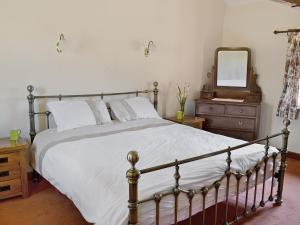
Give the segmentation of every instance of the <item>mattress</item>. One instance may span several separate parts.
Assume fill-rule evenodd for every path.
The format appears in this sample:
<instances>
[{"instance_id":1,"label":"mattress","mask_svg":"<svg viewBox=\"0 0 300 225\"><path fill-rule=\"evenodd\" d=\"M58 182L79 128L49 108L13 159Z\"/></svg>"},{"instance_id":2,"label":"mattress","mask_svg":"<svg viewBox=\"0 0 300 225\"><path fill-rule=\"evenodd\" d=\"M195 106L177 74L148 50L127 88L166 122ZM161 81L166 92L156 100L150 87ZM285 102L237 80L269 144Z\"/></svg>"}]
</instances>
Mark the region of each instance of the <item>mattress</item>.
<instances>
[{"instance_id":1,"label":"mattress","mask_svg":"<svg viewBox=\"0 0 300 225\"><path fill-rule=\"evenodd\" d=\"M140 159L136 166L138 170L174 161L209 153L244 143L244 141L223 136L160 119L145 119L125 122L115 122L105 125L89 126L58 133L55 129L50 129L40 132L36 137L32 146L32 163L34 168L45 178L60 191L71 199L87 221L99 225L124 225L128 223L128 185L125 172L130 168L127 158L127 153L132 150L138 151ZM227 166L226 161L226 153L180 166L180 185L187 189L199 188L211 184L223 176ZM142 175L139 181L139 200L151 197L155 193L168 190L174 186L174 168L169 168L152 173ZM263 145L255 144L232 152L232 170L244 172L253 167L264 155L265 150ZM161 224L174 224L174 197L170 196L163 199L160 204ZM155 202L147 202L139 205L139 224L144 225L150 225L155 224ZM186 196L182 194L179 198L179 210L178 219L182 220L188 217L188 202ZM193 214L202 210L201 196L197 195L193 200L198 203L193 206ZM207 194L206 207L211 206L215 201L213 192ZM230 195L236 195L236 182L234 178L231 183ZM219 201L224 200L225 190L225 184L221 184ZM271 176L273 165L270 159L267 168L267 178ZM240 189L241 193L245 187L243 180ZM278 150L270 147L270 154ZM253 186L254 176L249 186Z\"/></svg>"}]
</instances>

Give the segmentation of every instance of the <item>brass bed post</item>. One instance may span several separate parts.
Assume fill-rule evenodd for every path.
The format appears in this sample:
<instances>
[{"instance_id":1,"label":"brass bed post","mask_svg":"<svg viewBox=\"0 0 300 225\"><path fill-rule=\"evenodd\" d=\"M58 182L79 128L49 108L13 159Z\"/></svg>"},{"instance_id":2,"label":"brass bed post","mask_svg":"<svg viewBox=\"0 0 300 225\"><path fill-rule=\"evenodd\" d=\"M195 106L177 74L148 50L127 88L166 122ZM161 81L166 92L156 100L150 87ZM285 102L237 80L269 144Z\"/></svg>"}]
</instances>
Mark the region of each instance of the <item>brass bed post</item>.
<instances>
[{"instance_id":1,"label":"brass bed post","mask_svg":"<svg viewBox=\"0 0 300 225\"><path fill-rule=\"evenodd\" d=\"M27 98L29 105L29 112L30 128L30 134L29 132L31 139L31 143L32 143L36 134L35 126L35 122L34 115L35 117L34 110L34 99L35 99L33 94L34 88L32 85L28 85L27 88L29 95L28 94Z\"/></svg>"},{"instance_id":2,"label":"brass bed post","mask_svg":"<svg viewBox=\"0 0 300 225\"><path fill-rule=\"evenodd\" d=\"M138 225L138 180L140 176L140 172L135 166L139 159L138 153L136 151L132 151L128 153L127 158L131 165L131 168L127 171L126 175L128 180L129 188L129 199L128 203L129 213L128 225Z\"/></svg>"},{"instance_id":3,"label":"brass bed post","mask_svg":"<svg viewBox=\"0 0 300 225\"><path fill-rule=\"evenodd\" d=\"M287 118L285 118L283 122L285 127L282 131L283 135L283 140L281 152L281 162L280 167L278 173L278 182L277 197L275 201L275 202L277 205L281 205L283 201L282 197L284 181L285 172L287 165L287 160L288 142L290 132L288 128L288 127L290 124L290 120Z\"/></svg>"},{"instance_id":4,"label":"brass bed post","mask_svg":"<svg viewBox=\"0 0 300 225\"><path fill-rule=\"evenodd\" d=\"M158 83L156 80L154 83L153 81L154 90L153 88L154 97L154 101L153 105L154 103L154 108L155 108L157 112L158 108L158 93L159 91L157 87L158 87Z\"/></svg>"},{"instance_id":5,"label":"brass bed post","mask_svg":"<svg viewBox=\"0 0 300 225\"><path fill-rule=\"evenodd\" d=\"M30 129L30 133L31 143L33 143L33 141L36 135L35 122L35 118L34 103L35 97L33 94L34 88L32 85L28 85L27 88L29 94L27 97L27 98L29 105L29 111ZM39 180L39 175L33 168L33 171L32 178L34 182L38 182Z\"/></svg>"}]
</instances>

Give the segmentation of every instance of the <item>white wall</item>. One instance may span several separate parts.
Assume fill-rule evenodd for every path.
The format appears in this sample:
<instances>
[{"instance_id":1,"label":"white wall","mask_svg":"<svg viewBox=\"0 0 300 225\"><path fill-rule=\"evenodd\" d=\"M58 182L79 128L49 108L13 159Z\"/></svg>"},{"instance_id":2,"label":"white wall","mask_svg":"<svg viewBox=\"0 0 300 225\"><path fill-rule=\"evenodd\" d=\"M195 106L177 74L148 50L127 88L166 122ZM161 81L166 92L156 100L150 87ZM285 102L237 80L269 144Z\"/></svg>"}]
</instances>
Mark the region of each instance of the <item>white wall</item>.
<instances>
[{"instance_id":1,"label":"white wall","mask_svg":"<svg viewBox=\"0 0 300 225\"><path fill-rule=\"evenodd\" d=\"M10 129L21 128L23 135L27 136L29 129L26 85L33 84L39 94L76 93L85 93L115 91L124 91L149 88L154 80L158 80L161 91L160 96L160 109L163 114L174 115L178 107L175 96L174 84L185 81L191 84L191 92L187 112L193 112L194 108L192 99L199 96L203 76L209 69L213 62L213 50L221 44L224 9L224 0L191 0L187 1L179 0L154 0L150 1L142 0L98 0L82 1L66 0L62 1L54 0L43 1L31 0L24 1L10 0L3 0L0 6L0 79L1 83L0 94L0 136L7 136ZM61 32L65 35L66 40L63 54L56 53L55 44ZM149 58L145 58L143 54L145 43L152 39L156 45Z\"/></svg>"},{"instance_id":2,"label":"white wall","mask_svg":"<svg viewBox=\"0 0 300 225\"><path fill-rule=\"evenodd\" d=\"M273 35L275 29L283 30L300 27L300 9L293 9L285 5L276 3L271 1L265 1L261 0L249 4L233 5L227 6L224 23L223 38L223 46L246 46L252 48L253 58L253 62L255 70L259 75L258 82L262 89L263 93L263 99L261 123L261 130L260 135L262 136L282 130L282 119L275 116L277 106L282 89L282 85L286 54L287 40L286 34ZM292 121L290 144L290 150L300 153L300 141L299 137L300 127L300 119ZM278 146L281 140L280 139L276 143Z\"/></svg>"}]
</instances>

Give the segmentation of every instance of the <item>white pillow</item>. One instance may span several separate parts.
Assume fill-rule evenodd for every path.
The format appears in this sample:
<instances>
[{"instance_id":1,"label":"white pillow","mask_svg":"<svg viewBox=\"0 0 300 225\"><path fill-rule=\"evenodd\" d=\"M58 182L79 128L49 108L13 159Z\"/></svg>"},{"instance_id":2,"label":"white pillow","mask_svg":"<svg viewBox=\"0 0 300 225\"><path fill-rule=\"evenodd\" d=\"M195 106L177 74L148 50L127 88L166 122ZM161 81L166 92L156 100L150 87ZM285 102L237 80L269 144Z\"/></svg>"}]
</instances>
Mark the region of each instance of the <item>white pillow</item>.
<instances>
[{"instance_id":1,"label":"white pillow","mask_svg":"<svg viewBox=\"0 0 300 225\"><path fill-rule=\"evenodd\" d=\"M60 132L62 131L80 127L90 125L96 125L96 121L93 113L87 102L83 101L54 101L56 102L51 102L47 103L47 105L50 111L53 115L55 122L57 126L57 131Z\"/></svg>"},{"instance_id":2,"label":"white pillow","mask_svg":"<svg viewBox=\"0 0 300 225\"><path fill-rule=\"evenodd\" d=\"M114 100L109 103L111 109L114 117L122 122L124 122L137 119L137 117L134 111L133 110L126 101L122 100Z\"/></svg>"},{"instance_id":3,"label":"white pillow","mask_svg":"<svg viewBox=\"0 0 300 225\"><path fill-rule=\"evenodd\" d=\"M131 98L125 99L125 100L132 109L136 115L137 119L143 119L156 118L160 118L160 117L155 109L153 105L148 98L142 97L133 97L135 98Z\"/></svg>"},{"instance_id":4,"label":"white pillow","mask_svg":"<svg viewBox=\"0 0 300 225\"><path fill-rule=\"evenodd\" d=\"M105 102L102 100L88 100L87 102L91 108L94 114L97 124L104 124L113 122L111 120L111 118Z\"/></svg>"}]
</instances>

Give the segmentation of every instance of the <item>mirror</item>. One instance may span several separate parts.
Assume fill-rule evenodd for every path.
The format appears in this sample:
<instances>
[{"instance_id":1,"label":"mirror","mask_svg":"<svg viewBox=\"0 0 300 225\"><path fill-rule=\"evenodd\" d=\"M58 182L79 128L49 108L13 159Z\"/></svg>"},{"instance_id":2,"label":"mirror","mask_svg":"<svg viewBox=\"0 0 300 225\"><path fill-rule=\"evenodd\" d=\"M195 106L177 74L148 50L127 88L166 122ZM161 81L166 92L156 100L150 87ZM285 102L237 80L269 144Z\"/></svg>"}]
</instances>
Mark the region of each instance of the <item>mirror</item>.
<instances>
[{"instance_id":1,"label":"mirror","mask_svg":"<svg viewBox=\"0 0 300 225\"><path fill-rule=\"evenodd\" d=\"M235 87L246 88L248 84L248 71L249 55L250 53L248 49L238 48L240 49L228 48L221 48L217 50L216 61L217 71L216 87Z\"/></svg>"}]
</instances>

